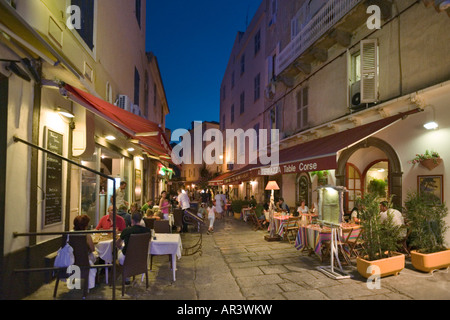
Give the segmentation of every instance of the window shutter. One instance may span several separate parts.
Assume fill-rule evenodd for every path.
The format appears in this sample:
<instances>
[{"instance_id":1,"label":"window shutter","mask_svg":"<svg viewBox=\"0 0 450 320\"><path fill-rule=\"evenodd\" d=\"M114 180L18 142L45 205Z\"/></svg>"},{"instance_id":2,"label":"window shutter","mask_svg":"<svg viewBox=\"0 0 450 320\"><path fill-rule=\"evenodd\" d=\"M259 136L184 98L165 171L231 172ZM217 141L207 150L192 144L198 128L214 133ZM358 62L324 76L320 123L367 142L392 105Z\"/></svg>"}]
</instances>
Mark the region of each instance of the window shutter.
<instances>
[{"instance_id":1,"label":"window shutter","mask_svg":"<svg viewBox=\"0 0 450 320\"><path fill-rule=\"evenodd\" d=\"M369 103L377 101L378 95L378 48L376 39L370 39L368 40L362 40L360 44L360 56L361 64L360 62L361 74L361 103Z\"/></svg>"},{"instance_id":2,"label":"window shutter","mask_svg":"<svg viewBox=\"0 0 450 320\"><path fill-rule=\"evenodd\" d=\"M270 84L271 79L272 81L273 67L273 58L274 57L271 56L267 57L267 61L268 73L267 83L266 85Z\"/></svg>"}]
</instances>

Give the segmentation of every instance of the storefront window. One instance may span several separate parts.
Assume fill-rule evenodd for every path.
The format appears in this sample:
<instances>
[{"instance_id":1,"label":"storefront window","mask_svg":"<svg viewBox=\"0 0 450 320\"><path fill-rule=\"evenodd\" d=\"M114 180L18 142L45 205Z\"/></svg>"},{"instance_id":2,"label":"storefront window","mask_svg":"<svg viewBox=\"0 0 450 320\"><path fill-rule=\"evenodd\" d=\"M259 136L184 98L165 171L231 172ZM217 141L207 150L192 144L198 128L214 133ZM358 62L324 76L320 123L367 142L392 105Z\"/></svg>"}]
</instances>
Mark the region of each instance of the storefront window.
<instances>
[{"instance_id":1,"label":"storefront window","mask_svg":"<svg viewBox=\"0 0 450 320\"><path fill-rule=\"evenodd\" d=\"M355 206L355 202L357 198L362 196L361 175L359 171L355 166L351 164L347 164L347 185L346 187L348 192L346 193L347 201L347 212L350 212Z\"/></svg>"},{"instance_id":2,"label":"storefront window","mask_svg":"<svg viewBox=\"0 0 450 320\"><path fill-rule=\"evenodd\" d=\"M99 176L85 169L81 169L81 214L87 214L90 218L90 225L95 226L98 221L97 218L97 208L98 204L97 199L97 187L99 183ZM97 153L94 153L92 157L86 161L82 161L82 165L97 171Z\"/></svg>"}]
</instances>

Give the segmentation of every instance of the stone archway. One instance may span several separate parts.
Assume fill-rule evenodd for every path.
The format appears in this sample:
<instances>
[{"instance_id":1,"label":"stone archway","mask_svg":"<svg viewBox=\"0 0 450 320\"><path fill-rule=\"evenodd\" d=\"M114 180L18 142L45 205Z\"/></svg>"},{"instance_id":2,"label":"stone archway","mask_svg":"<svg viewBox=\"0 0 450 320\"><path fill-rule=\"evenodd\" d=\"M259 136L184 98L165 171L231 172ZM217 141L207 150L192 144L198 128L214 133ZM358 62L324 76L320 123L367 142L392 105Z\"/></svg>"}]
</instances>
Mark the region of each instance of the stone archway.
<instances>
[{"instance_id":1,"label":"stone archway","mask_svg":"<svg viewBox=\"0 0 450 320\"><path fill-rule=\"evenodd\" d=\"M353 153L362 148L374 147L379 149L385 153L389 162L389 189L392 195L394 195L393 200L393 205L397 208L402 208L402 175L401 164L397 154L390 144L381 139L373 137L370 137L343 151L339 157L337 168L335 173L336 181L336 185L341 186L345 186L346 164Z\"/></svg>"}]
</instances>

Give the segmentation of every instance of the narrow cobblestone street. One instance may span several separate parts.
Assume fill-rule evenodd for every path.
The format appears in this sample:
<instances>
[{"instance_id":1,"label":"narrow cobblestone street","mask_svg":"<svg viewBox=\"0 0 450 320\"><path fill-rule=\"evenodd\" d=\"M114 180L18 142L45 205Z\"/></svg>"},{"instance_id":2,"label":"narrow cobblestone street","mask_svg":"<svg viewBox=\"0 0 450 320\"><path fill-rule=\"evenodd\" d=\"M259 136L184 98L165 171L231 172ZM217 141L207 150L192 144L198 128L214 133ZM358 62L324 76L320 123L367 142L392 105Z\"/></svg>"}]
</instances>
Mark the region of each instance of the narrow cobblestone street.
<instances>
[{"instance_id":1,"label":"narrow cobblestone street","mask_svg":"<svg viewBox=\"0 0 450 320\"><path fill-rule=\"evenodd\" d=\"M149 274L149 288L145 290L145 280L141 282L140 276L126 288L125 296L121 297L121 280L117 281L116 299L141 300L348 300L437 300L450 299L450 273L445 269L428 274L417 272L406 258L406 267L399 275L382 278L380 289L369 289L364 278L359 275L354 266L346 270L353 278L340 280L331 279L315 268L321 265L328 265L329 260L321 264L318 258L296 250L288 241L268 242L264 240L265 231L254 231L249 223L229 217L222 220L216 220L214 235L203 235L202 254L183 256L177 263L176 281L172 282L172 276L167 257L163 256L154 258L153 269ZM89 292L88 300L100 300L113 298L110 285L102 284ZM81 299L81 290L68 290L64 282L60 282L58 290L57 300L68 300ZM55 282L51 282L27 298L29 300L51 300ZM198 238L198 233L182 234L183 246L187 247Z\"/></svg>"}]
</instances>

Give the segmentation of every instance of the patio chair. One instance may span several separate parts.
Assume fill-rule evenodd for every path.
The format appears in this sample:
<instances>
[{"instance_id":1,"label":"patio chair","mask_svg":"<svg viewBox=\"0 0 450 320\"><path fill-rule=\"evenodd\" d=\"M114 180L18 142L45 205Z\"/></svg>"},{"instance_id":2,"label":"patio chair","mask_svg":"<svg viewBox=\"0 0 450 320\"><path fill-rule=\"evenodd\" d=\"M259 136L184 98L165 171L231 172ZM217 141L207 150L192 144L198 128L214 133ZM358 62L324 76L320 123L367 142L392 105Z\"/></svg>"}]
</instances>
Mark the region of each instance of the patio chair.
<instances>
[{"instance_id":1,"label":"patio chair","mask_svg":"<svg viewBox=\"0 0 450 320\"><path fill-rule=\"evenodd\" d=\"M165 220L156 220L154 223L154 227L155 233L171 233L170 228L169 221ZM150 270L152 270L152 266L153 258L154 255L150 255ZM172 256L168 254L170 263L172 263L171 261Z\"/></svg>"},{"instance_id":2,"label":"patio chair","mask_svg":"<svg viewBox=\"0 0 450 320\"><path fill-rule=\"evenodd\" d=\"M131 234L129 239L126 253L125 258L123 265L118 264L119 273L117 273L122 275L122 296L124 296L125 290L125 278L133 276L133 281L135 276L141 274L145 274L146 282L146 290L148 287L148 258L149 246L151 234L149 233L143 233L141 234Z\"/></svg>"},{"instance_id":3,"label":"patio chair","mask_svg":"<svg viewBox=\"0 0 450 320\"><path fill-rule=\"evenodd\" d=\"M154 223L154 227L155 233L171 233L170 225L168 220L155 220Z\"/></svg>"},{"instance_id":4,"label":"patio chair","mask_svg":"<svg viewBox=\"0 0 450 320\"><path fill-rule=\"evenodd\" d=\"M151 218L145 217L143 219L147 228L152 229L154 228L154 223L156 219L155 218Z\"/></svg>"},{"instance_id":5,"label":"patio chair","mask_svg":"<svg viewBox=\"0 0 450 320\"><path fill-rule=\"evenodd\" d=\"M74 264L80 268L83 299L87 296L89 289L88 290L89 282L89 269L90 271L89 253L86 235L70 235L68 241L70 245L73 249L75 260ZM55 286L53 296L55 298L57 294L58 286L60 279L67 279L68 275L65 270L57 271L56 278ZM67 237L63 235L63 244L65 245Z\"/></svg>"},{"instance_id":6,"label":"patio chair","mask_svg":"<svg viewBox=\"0 0 450 320\"><path fill-rule=\"evenodd\" d=\"M293 236L294 243L299 229L300 217L290 217L285 223L284 228L284 232L285 236L291 245L292 242L290 236Z\"/></svg>"},{"instance_id":7,"label":"patio chair","mask_svg":"<svg viewBox=\"0 0 450 320\"><path fill-rule=\"evenodd\" d=\"M255 213L251 213L249 217L250 217L250 221L252 222L254 226L254 230L262 230L263 228L263 222L259 219L258 218Z\"/></svg>"}]
</instances>

